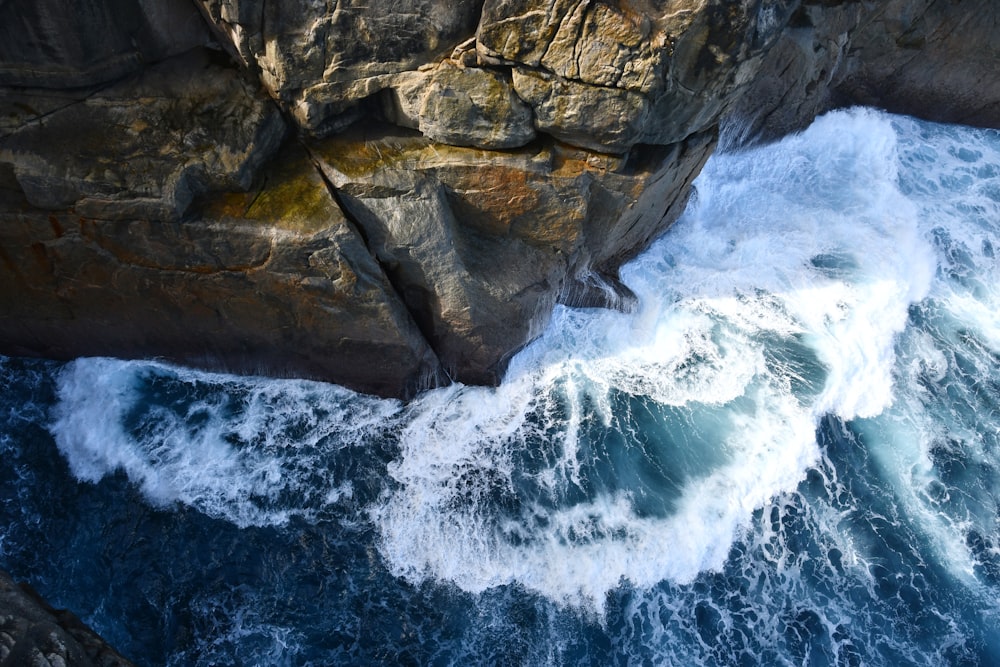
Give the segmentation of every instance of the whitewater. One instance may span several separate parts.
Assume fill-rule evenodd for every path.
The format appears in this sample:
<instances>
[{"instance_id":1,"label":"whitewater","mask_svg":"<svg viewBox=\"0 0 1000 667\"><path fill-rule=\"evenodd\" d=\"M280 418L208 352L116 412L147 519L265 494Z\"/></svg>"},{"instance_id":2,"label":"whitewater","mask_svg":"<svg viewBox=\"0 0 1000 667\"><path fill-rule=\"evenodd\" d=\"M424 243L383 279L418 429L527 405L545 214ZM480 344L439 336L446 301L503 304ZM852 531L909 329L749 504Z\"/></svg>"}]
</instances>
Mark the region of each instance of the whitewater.
<instances>
[{"instance_id":1,"label":"whitewater","mask_svg":"<svg viewBox=\"0 0 1000 667\"><path fill-rule=\"evenodd\" d=\"M806 130L772 145L723 151L709 160L684 215L661 240L622 269L622 279L639 297L634 312L558 308L544 335L516 356L501 387L453 386L426 392L409 403L373 398L331 384L209 374L153 362L83 359L67 363L9 358L0 362L0 568L31 582L55 605L71 608L138 664L325 665L329 664L1000 665L1000 290L1000 133L853 109L826 114Z\"/></svg>"}]
</instances>

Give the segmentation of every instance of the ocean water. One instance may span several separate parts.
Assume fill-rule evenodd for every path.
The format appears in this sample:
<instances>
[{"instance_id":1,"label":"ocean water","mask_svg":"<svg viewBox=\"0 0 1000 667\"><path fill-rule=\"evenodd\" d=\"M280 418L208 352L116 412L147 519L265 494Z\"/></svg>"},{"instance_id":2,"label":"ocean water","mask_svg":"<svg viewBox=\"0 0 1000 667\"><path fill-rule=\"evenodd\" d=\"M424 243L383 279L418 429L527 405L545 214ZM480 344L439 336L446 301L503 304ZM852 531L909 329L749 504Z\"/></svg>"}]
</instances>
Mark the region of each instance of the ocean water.
<instances>
[{"instance_id":1,"label":"ocean water","mask_svg":"<svg viewBox=\"0 0 1000 667\"><path fill-rule=\"evenodd\" d=\"M929 124L860 108L827 114L804 132L774 145L714 156L696 183L697 195L672 231L622 271L641 303L634 313L559 309L545 335L515 358L505 384L495 389L456 386L428 392L409 404L359 395L333 385L214 375L154 363L91 359L60 363L10 358L0 364L0 567L32 583L56 605L72 608L128 656L143 665L997 665L1000 653L1000 132Z\"/></svg>"}]
</instances>

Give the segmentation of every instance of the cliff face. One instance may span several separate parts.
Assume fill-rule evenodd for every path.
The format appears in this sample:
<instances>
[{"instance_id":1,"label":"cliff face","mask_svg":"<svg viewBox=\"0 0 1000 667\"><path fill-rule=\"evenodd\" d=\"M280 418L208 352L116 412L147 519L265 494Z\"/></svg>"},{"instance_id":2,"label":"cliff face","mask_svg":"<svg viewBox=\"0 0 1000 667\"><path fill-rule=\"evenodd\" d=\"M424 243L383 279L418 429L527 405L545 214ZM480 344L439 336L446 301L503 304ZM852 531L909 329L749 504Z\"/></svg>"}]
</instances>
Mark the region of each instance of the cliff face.
<instances>
[{"instance_id":1,"label":"cliff face","mask_svg":"<svg viewBox=\"0 0 1000 667\"><path fill-rule=\"evenodd\" d=\"M27 584L17 584L7 573L0 571L0 667L14 667L28 665L68 665L74 667L132 667L132 663L115 651L101 637L69 611L55 609L46 602Z\"/></svg>"},{"instance_id":2,"label":"cliff face","mask_svg":"<svg viewBox=\"0 0 1000 667\"><path fill-rule=\"evenodd\" d=\"M348 0L101 0L0 3L0 289L0 352L65 358L85 354L166 358L203 367L325 379L377 394L403 396L449 380L495 384L512 354L542 331L555 304L630 308L632 296L617 281L617 268L666 229L684 208L692 181L714 148L720 125L747 138L771 138L805 126L819 111L859 102L940 120L1000 126L997 24L1000 11L988 0L799 1L795 0L398 0L370 4Z\"/></svg>"}]
</instances>

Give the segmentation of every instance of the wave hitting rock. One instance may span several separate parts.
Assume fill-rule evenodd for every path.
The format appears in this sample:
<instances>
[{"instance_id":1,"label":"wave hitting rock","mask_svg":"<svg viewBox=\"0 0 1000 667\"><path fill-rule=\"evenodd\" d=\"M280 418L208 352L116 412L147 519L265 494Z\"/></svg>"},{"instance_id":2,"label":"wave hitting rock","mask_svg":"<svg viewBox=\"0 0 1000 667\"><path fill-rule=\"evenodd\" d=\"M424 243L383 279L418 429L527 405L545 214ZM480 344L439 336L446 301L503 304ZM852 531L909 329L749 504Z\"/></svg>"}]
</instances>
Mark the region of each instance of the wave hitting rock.
<instances>
[{"instance_id":1,"label":"wave hitting rock","mask_svg":"<svg viewBox=\"0 0 1000 667\"><path fill-rule=\"evenodd\" d=\"M332 381L369 393L406 397L453 380L474 384L497 384L513 354L542 333L556 304L628 307L631 297L618 281L618 268L662 233L682 212L698 173L721 137L736 145L799 130L825 109L859 103L944 121L1000 126L996 3L893 0L885 3L697 0L592 2L577 0L398 1L389 3L266 3L262 0L40 2L27 9L11 2L0 10L0 353L65 358L83 355L162 358L204 368Z\"/></svg>"}]
</instances>

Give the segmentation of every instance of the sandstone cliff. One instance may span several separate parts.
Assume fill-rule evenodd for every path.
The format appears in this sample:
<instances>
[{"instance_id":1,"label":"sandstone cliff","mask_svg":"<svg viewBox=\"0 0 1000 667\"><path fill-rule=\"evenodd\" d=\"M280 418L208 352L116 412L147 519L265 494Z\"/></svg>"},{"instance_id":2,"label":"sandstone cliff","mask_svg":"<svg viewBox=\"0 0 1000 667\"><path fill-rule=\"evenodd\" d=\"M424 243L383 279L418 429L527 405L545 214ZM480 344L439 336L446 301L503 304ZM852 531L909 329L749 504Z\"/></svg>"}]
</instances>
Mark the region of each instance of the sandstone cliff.
<instances>
[{"instance_id":1,"label":"sandstone cliff","mask_svg":"<svg viewBox=\"0 0 1000 667\"><path fill-rule=\"evenodd\" d=\"M79 355L160 357L204 367L324 379L383 395L404 396L447 381L498 383L509 357L543 330L554 304L628 308L633 298L617 280L617 268L673 223L687 201L692 181L716 145L720 129L740 141L771 138L804 127L816 114L838 105L864 103L941 120L1000 126L999 8L988 0L842 0L391 0L386 2L225 0L15 0L0 8L0 353L68 358Z\"/></svg>"}]
</instances>

